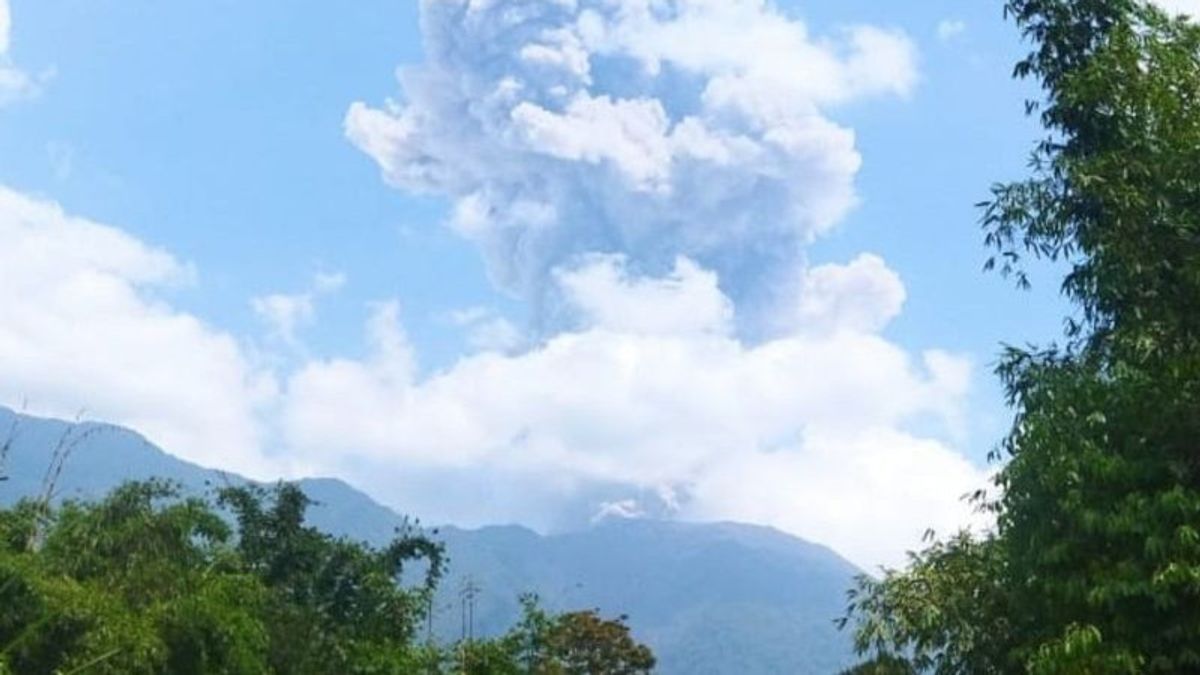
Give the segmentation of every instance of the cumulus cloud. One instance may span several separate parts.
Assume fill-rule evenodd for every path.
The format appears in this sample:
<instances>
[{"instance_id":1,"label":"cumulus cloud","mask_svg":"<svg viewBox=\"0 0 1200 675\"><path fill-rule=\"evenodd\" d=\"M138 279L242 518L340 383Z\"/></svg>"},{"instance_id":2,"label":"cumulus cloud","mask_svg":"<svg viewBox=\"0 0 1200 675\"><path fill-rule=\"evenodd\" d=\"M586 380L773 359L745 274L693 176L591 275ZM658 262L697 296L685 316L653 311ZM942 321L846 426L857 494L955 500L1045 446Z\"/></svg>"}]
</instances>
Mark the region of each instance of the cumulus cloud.
<instances>
[{"instance_id":1,"label":"cumulus cloud","mask_svg":"<svg viewBox=\"0 0 1200 675\"><path fill-rule=\"evenodd\" d=\"M13 65L9 52L11 45L12 19L11 9L8 0L0 0L0 106L20 98L26 97L35 93L38 86L37 81L22 70Z\"/></svg>"},{"instance_id":2,"label":"cumulus cloud","mask_svg":"<svg viewBox=\"0 0 1200 675\"><path fill-rule=\"evenodd\" d=\"M289 466L349 478L386 501L431 520L475 524L516 520L545 528L576 526L598 517L662 515L696 519L736 519L769 524L833 546L864 566L896 562L928 526L949 529L969 519L959 496L983 484L982 474L950 447L970 380L970 365L964 358L934 350L914 357L879 334L903 303L904 287L880 259L871 255L806 271L799 286L795 328L766 342L746 343L730 329L733 302L720 291L716 273L683 256L662 276L639 275L623 255L589 255L551 274L573 327L521 351L489 346L423 378L395 301L375 305L365 326L368 357L303 361L281 384L256 366L236 339L171 306L164 297L173 287L195 282L190 267L114 228L68 216L49 203L0 189L0 374L0 402L31 400L38 411L65 415L85 405L94 416L131 426L184 458L267 477L289 474ZM458 316L468 326L499 318L486 309ZM946 432L917 434L908 427L933 419ZM313 293L338 287L344 280L318 278ZM283 452L263 453L275 441Z\"/></svg>"},{"instance_id":3,"label":"cumulus cloud","mask_svg":"<svg viewBox=\"0 0 1200 675\"><path fill-rule=\"evenodd\" d=\"M45 412L65 415L84 405L96 416L131 426L185 458L264 476L289 475L294 467L349 478L386 502L430 520L474 524L516 521L546 528L580 525L596 518L657 516L762 522L832 546L864 566L897 562L928 526L949 529L970 520L960 496L982 485L983 474L955 451L972 369L964 357L934 350L913 354L883 337L905 302L905 286L881 258L867 253L844 263L809 266L803 249L853 207L859 159L852 130L833 121L837 106L871 97L904 97L916 84L915 50L904 34L858 25L820 36L763 0L420 0L427 63L401 73L402 99L376 108L356 102L346 115L346 133L397 187L450 198L452 226L481 248L495 282L534 301L533 314L550 317L545 330L525 332L488 307L462 310L448 317L467 332L468 355L423 376L397 301L374 304L365 325L365 357L255 359L241 342L167 302L169 289L194 280L187 264L114 228L67 216L55 205L0 189L0 393L3 403L27 398ZM315 319L317 298L346 284L344 275L320 274L304 292L262 295L250 304L286 346ZM749 337L742 326L747 308L770 304L770 329Z\"/></svg>"},{"instance_id":4,"label":"cumulus cloud","mask_svg":"<svg viewBox=\"0 0 1200 675\"><path fill-rule=\"evenodd\" d=\"M92 416L131 426L183 458L265 477L289 475L294 467L350 478L384 500L431 520L475 524L516 520L545 528L581 525L596 517L661 515L700 519L739 519L770 524L835 547L863 565L893 562L931 525L949 529L967 518L958 496L981 484L981 474L940 438L906 431L911 421L937 419L952 437L969 383L970 365L961 357L934 351L915 358L877 334L903 300L903 288L877 257L863 256L846 265L814 267L803 286L801 307L814 328L756 344L745 343L730 330L732 301L719 290L716 273L682 257L660 278L636 274L624 256L594 255L552 274L575 327L528 348L487 345L439 372L422 377L396 301L376 304L365 325L368 357L304 361L281 383L254 363L238 340L169 305L165 294L196 279L189 265L114 228L66 215L52 204L0 188L0 403L30 400L35 411L66 416L85 406ZM484 324L499 318L487 309L460 312L464 325ZM345 283L327 276L314 280L314 294Z\"/></svg>"},{"instance_id":5,"label":"cumulus cloud","mask_svg":"<svg viewBox=\"0 0 1200 675\"><path fill-rule=\"evenodd\" d=\"M166 252L147 245L114 228L66 215L58 206L0 187L0 310L0 402L11 405L25 399L34 412L68 417L84 409L89 416L130 426L187 459L259 475L273 474L261 452L265 433L258 417L260 407L274 397L274 381L248 363L235 339L188 314L171 308L160 293L193 280L193 271Z\"/></svg>"},{"instance_id":6,"label":"cumulus cloud","mask_svg":"<svg viewBox=\"0 0 1200 675\"><path fill-rule=\"evenodd\" d=\"M380 107L353 103L345 119L347 137L377 161L387 181L401 188L447 196L456 204L451 225L481 248L493 277L503 287L536 299L558 286L550 274L580 254L620 254L638 271L662 275L683 255L715 271L734 301L762 296L801 261L803 243L833 226L855 203L853 179L860 165L853 132L828 117L837 105L871 96L905 96L916 83L915 49L903 33L871 26L853 26L827 36L812 35L806 25L762 0L586 0L566 2L539 0L422 0L422 26L427 62L400 72L402 99Z\"/></svg>"},{"instance_id":7,"label":"cumulus cloud","mask_svg":"<svg viewBox=\"0 0 1200 675\"><path fill-rule=\"evenodd\" d=\"M725 330L730 302L718 293L713 274L684 258L665 278L632 276L621 259L606 257L555 275L581 324L521 354L478 353L420 380L394 304L381 307L370 322L371 356L363 361L340 359L310 363L289 379L282 426L289 446L305 464L344 471L358 465L355 480L430 518L476 523L514 520L548 528L574 524L566 517L660 512L687 518L743 519L770 524L831 545L863 564L896 563L926 527L952 528L968 518L959 496L983 484L982 474L943 441L905 431L911 421L931 417L953 427L969 382L969 364L960 357L934 351L915 359L874 332L896 311L893 303L869 303L860 313L824 312L828 331L796 334L749 346ZM856 285L836 282L876 262L869 257L821 276L806 293L833 297L811 299L815 307L843 307L860 290ZM675 312L704 319L674 321Z\"/></svg>"},{"instance_id":8,"label":"cumulus cloud","mask_svg":"<svg viewBox=\"0 0 1200 675\"><path fill-rule=\"evenodd\" d=\"M668 277L651 279L629 277L624 256L597 255L575 268L557 271L557 280L577 320L587 327L639 334L660 334L729 333L733 312L732 303L720 292L716 275L701 268L691 260L682 257L677 260L673 271Z\"/></svg>"},{"instance_id":9,"label":"cumulus cloud","mask_svg":"<svg viewBox=\"0 0 1200 675\"><path fill-rule=\"evenodd\" d=\"M856 330L866 332L879 332L894 318L899 315L906 297L906 291L898 275L877 255L863 253L848 264L826 264L813 267L802 272L792 323L789 327L793 330L818 331ZM781 310L780 317L787 320L789 313Z\"/></svg>"},{"instance_id":10,"label":"cumulus cloud","mask_svg":"<svg viewBox=\"0 0 1200 675\"><path fill-rule=\"evenodd\" d=\"M341 289L346 282L346 276L342 273L319 272L314 276L310 289L304 292L291 294L277 293L260 296L251 299L250 303L253 310L268 326L272 336L290 347L299 347L297 331L313 322L316 317L316 297L333 293Z\"/></svg>"}]
</instances>

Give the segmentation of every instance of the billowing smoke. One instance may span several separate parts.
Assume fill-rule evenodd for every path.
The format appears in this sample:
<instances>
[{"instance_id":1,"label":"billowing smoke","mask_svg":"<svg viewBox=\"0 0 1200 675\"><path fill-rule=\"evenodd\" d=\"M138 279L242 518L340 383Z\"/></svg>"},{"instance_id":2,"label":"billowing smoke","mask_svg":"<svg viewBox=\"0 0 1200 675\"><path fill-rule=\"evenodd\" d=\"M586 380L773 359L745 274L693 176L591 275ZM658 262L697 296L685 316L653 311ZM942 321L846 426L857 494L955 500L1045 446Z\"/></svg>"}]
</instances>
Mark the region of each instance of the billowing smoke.
<instances>
[{"instance_id":1,"label":"billowing smoke","mask_svg":"<svg viewBox=\"0 0 1200 675\"><path fill-rule=\"evenodd\" d=\"M661 279L632 275L620 256L596 256L554 277L576 326L520 353L479 352L425 377L414 369L415 349L405 335L396 305L380 305L369 322L367 358L312 360L288 379L280 424L292 461L347 477L379 497L435 521L474 525L517 521L543 529L578 527L594 517L649 515L701 520L737 520L771 525L829 545L863 565L899 564L929 526L948 532L970 521L970 508L959 497L984 485L984 475L953 449L970 386L970 360L935 349L913 355L877 334L897 311L905 293L898 279L871 255L844 264L814 267L802 312L813 331L747 344L731 334L731 303L717 288L715 275L683 257Z\"/></svg>"},{"instance_id":2,"label":"billowing smoke","mask_svg":"<svg viewBox=\"0 0 1200 675\"><path fill-rule=\"evenodd\" d=\"M167 288L195 280L189 265L125 232L68 215L56 205L0 188L0 405L30 397L38 411L68 415L82 403L99 417L135 427L188 459L266 477L317 473L347 477L379 498L438 523L521 522L546 529L577 526L593 518L657 516L764 523L833 546L864 566L900 563L928 525L949 532L971 516L959 496L982 485L985 474L958 453L971 377L970 359L937 350L910 352L882 334L906 301L903 282L878 255L807 267L802 249L852 208L858 159L852 133L829 118L834 106L866 96L905 94L914 83L913 49L901 35L862 26L820 38L760 0L422 0L427 63L402 74L403 101L378 110L356 103L347 116L347 131L398 187L446 196L454 205L452 225L481 248L498 283L533 300L553 299L554 322L533 340L490 307L457 308L449 317L467 333L472 352L434 372L422 372L418 346L408 341L398 301L373 306L363 356L308 357L303 335L317 322L317 302L346 282L340 275L320 274L300 293L269 293L251 301L269 334L260 348L171 305ZM774 301L771 336L745 336L746 311L756 301ZM0 103L6 87L7 2L0 0Z\"/></svg>"},{"instance_id":3,"label":"billowing smoke","mask_svg":"<svg viewBox=\"0 0 1200 675\"><path fill-rule=\"evenodd\" d=\"M853 131L833 121L837 106L868 97L905 97L916 81L915 48L902 33L856 25L819 37L765 0L421 0L425 63L399 71L401 96L379 108L355 102L346 116L346 135L378 163L386 180L402 190L443 196L453 204L450 226L479 247L497 286L533 301L538 340L483 340L494 345L424 378L414 374L412 354L394 315L373 322L377 354L366 359L312 362L288 379L282 426L292 452L319 467L330 448L350 448L376 481L448 520L470 523L510 520L555 528L589 517L660 515L766 523L833 545L862 563L897 562L930 523L950 530L967 519L958 497L982 484L982 474L947 444L959 434L970 375L968 360L934 350L916 357L880 335L905 302L904 284L879 256L864 254L845 264L809 265L806 245L839 223L856 202L854 182L860 163ZM915 435L909 425L934 420L941 438Z\"/></svg>"},{"instance_id":4,"label":"billowing smoke","mask_svg":"<svg viewBox=\"0 0 1200 675\"><path fill-rule=\"evenodd\" d=\"M387 181L403 189L447 196L454 202L453 228L480 246L493 279L500 287L540 302L553 287L553 269L576 266L579 254L620 254L637 274L666 275L683 254L717 273L724 290L742 312L796 282L805 243L836 224L855 203L853 180L860 164L853 132L828 118L827 109L868 95L906 95L915 81L914 48L902 34L867 26L847 27L828 37L814 37L803 23L781 13L764 0L421 0L425 64L399 72L402 98L379 109L355 102L345 118L348 137L378 162Z\"/></svg>"}]
</instances>

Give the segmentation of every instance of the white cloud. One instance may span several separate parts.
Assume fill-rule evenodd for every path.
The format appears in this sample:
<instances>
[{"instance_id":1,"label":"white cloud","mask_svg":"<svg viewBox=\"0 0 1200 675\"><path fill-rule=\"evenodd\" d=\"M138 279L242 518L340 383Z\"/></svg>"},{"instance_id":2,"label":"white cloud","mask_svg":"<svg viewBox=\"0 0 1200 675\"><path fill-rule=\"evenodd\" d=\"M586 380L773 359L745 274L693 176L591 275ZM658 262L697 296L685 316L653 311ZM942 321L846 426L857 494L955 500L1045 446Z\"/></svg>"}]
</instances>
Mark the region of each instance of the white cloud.
<instances>
[{"instance_id":1,"label":"white cloud","mask_svg":"<svg viewBox=\"0 0 1200 675\"><path fill-rule=\"evenodd\" d=\"M288 344L297 344L296 330L309 324L315 319L315 309L312 295L307 293L301 294L272 294L251 299L251 306L257 315L269 325L273 334Z\"/></svg>"},{"instance_id":2,"label":"white cloud","mask_svg":"<svg viewBox=\"0 0 1200 675\"><path fill-rule=\"evenodd\" d=\"M704 333L729 333L732 322L733 304L719 290L716 275L699 267L687 258L679 258L670 276L657 279L630 279L622 256L597 256L588 257L580 266L558 272L556 276L569 305L585 327L625 333L662 335Z\"/></svg>"},{"instance_id":3,"label":"white cloud","mask_svg":"<svg viewBox=\"0 0 1200 675\"><path fill-rule=\"evenodd\" d=\"M4 55L9 51L11 40L11 31L12 25L11 10L7 0L0 0L0 55Z\"/></svg>"},{"instance_id":4,"label":"white cloud","mask_svg":"<svg viewBox=\"0 0 1200 675\"><path fill-rule=\"evenodd\" d=\"M25 72L13 65L9 53L11 47L12 15L8 0L0 0L0 106L17 99L33 95L38 90L38 83Z\"/></svg>"},{"instance_id":5,"label":"white cloud","mask_svg":"<svg viewBox=\"0 0 1200 675\"><path fill-rule=\"evenodd\" d=\"M375 325L393 325L395 358L377 347L368 359L311 362L288 380L282 427L292 449L312 465L363 467L355 476L427 516L468 523L514 520L545 526L597 515L671 513L688 518L739 518L770 524L834 546L864 565L897 561L929 525L947 529L967 518L958 497L981 484L983 474L948 446L960 433L970 366L963 358L932 350L916 358L879 335L905 303L904 285L879 257L866 254L846 263L808 267L803 249L855 206L854 179L860 164L853 131L833 120L839 105L874 97L906 97L918 82L915 47L903 33L874 26L853 26L822 37L764 0L421 0L425 64L400 71L402 99L377 108L355 102L345 117L346 136L377 162L386 180L401 189L445 196L454 202L450 225L481 248L496 284L532 298L542 340L521 351L484 349L424 379L413 378L412 353L394 316L377 315ZM908 430L940 419L943 434L922 436ZM479 311L464 326L486 320Z\"/></svg>"},{"instance_id":6,"label":"white cloud","mask_svg":"<svg viewBox=\"0 0 1200 675\"><path fill-rule=\"evenodd\" d=\"M829 264L813 267L802 274L793 326L797 330L813 330L834 331L846 329L877 333L899 314L906 298L906 291L898 275L887 267L882 258L872 254L862 254L847 265Z\"/></svg>"},{"instance_id":7,"label":"white cloud","mask_svg":"<svg viewBox=\"0 0 1200 675\"><path fill-rule=\"evenodd\" d=\"M563 294L586 323L522 354L477 353L426 379L415 378L411 351L391 305L372 318L373 356L363 361L341 359L310 363L288 381L282 426L290 448L304 464L346 472L372 490L429 519L472 523L516 521L546 527L565 524L563 514L576 513L584 519L615 503L626 513L670 510L684 518L744 519L773 525L833 546L863 565L899 562L903 549L917 545L926 526L949 529L968 520L959 496L983 484L982 474L943 441L905 431L914 419L939 418L951 436L969 384L969 363L938 351L916 360L872 331L881 323L853 317L834 332L798 333L751 346L720 330L729 300L715 297L712 273L683 260L667 278L632 277L619 259L600 258L554 277L574 289ZM683 307L706 319L692 324L655 318ZM809 293L857 293L855 286L815 284ZM868 257L840 271L869 268L876 263Z\"/></svg>"},{"instance_id":8,"label":"white cloud","mask_svg":"<svg viewBox=\"0 0 1200 675\"><path fill-rule=\"evenodd\" d=\"M292 294L276 293L252 298L250 304L255 313L269 326L272 336L291 347L299 347L298 330L313 323L316 318L316 300L318 296L334 293L341 289L346 283L346 276L342 273L319 272L314 275L310 289L304 292Z\"/></svg>"},{"instance_id":9,"label":"white cloud","mask_svg":"<svg viewBox=\"0 0 1200 675\"><path fill-rule=\"evenodd\" d=\"M1171 14L1183 14L1194 18L1200 16L1200 0L1152 0L1151 4L1156 5L1165 11Z\"/></svg>"},{"instance_id":10,"label":"white cloud","mask_svg":"<svg viewBox=\"0 0 1200 675\"><path fill-rule=\"evenodd\" d=\"M948 42L957 38L965 33L967 26L964 21L957 19L942 19L937 25L936 30L937 38L943 42Z\"/></svg>"},{"instance_id":11,"label":"white cloud","mask_svg":"<svg viewBox=\"0 0 1200 675\"><path fill-rule=\"evenodd\" d=\"M717 272L733 300L773 294L777 277L789 275L801 262L802 244L833 226L856 202L852 181L860 164L853 133L827 116L837 105L873 96L906 96L917 82L915 48L904 34L872 26L854 26L828 36L812 36L804 23L763 0L587 0L564 2L537 0L421 0L426 63L400 72L403 100L378 107L353 103L344 121L348 137L378 163L386 179L397 187L447 196L457 204L452 226L481 247L496 283L536 299L556 286L549 271L587 253L621 254L641 270L667 273L681 254Z\"/></svg>"},{"instance_id":12,"label":"white cloud","mask_svg":"<svg viewBox=\"0 0 1200 675\"><path fill-rule=\"evenodd\" d=\"M26 399L32 411L70 417L83 408L92 417L130 426L186 459L262 476L276 473L261 453L266 435L258 413L275 395L275 382L248 362L235 339L164 303L160 293L193 280L193 271L166 252L146 245L115 228L68 216L58 206L0 187L0 310L0 402L11 405Z\"/></svg>"},{"instance_id":13,"label":"white cloud","mask_svg":"<svg viewBox=\"0 0 1200 675\"><path fill-rule=\"evenodd\" d=\"M799 449L769 453L746 453L733 457L705 474L695 487L695 517L769 524L789 532L806 534L810 539L831 545L865 569L874 570L878 565L897 566L903 563L900 550L917 548L924 529L933 528L944 535L967 523L979 524L983 519L969 512L961 498L987 483L982 473L940 442L885 428L871 428L847 435L813 433Z\"/></svg>"},{"instance_id":14,"label":"white cloud","mask_svg":"<svg viewBox=\"0 0 1200 675\"><path fill-rule=\"evenodd\" d=\"M510 320L494 311L484 307L472 307L450 313L449 318L454 324L465 329L468 346L475 351L487 351L505 353L512 353L527 345L527 339L521 330Z\"/></svg>"},{"instance_id":15,"label":"white cloud","mask_svg":"<svg viewBox=\"0 0 1200 675\"><path fill-rule=\"evenodd\" d=\"M969 520L959 496L982 484L982 473L953 450L970 378L970 364L960 357L932 350L916 358L878 335L903 302L904 288L878 257L863 255L847 264L817 266L805 273L792 326L781 336L752 345L731 331L732 301L720 292L717 274L684 257L663 277L639 275L625 256L587 256L551 273L574 328L521 351L506 337L424 378L394 302L375 305L366 326L368 357L303 361L282 383L254 364L237 340L166 303L163 293L195 279L190 267L116 229L67 216L55 205L0 189L0 362L0 402L11 404L28 397L37 411L66 416L85 406L93 416L131 426L181 457L265 477L294 474L296 469L345 477L426 520L475 524L516 521L543 527L583 524L596 515L668 515L694 519L737 519L768 524L832 546L864 566L896 562L929 525L945 530ZM452 317L467 328L503 319L484 308ZM345 283L328 275L314 279L314 295ZM932 419L943 432L911 432L914 421L927 430ZM265 455L267 445L279 444L279 454Z\"/></svg>"},{"instance_id":16,"label":"white cloud","mask_svg":"<svg viewBox=\"0 0 1200 675\"><path fill-rule=\"evenodd\" d=\"M188 265L113 228L68 217L53 205L0 189L0 396L2 403L28 398L47 412L65 414L85 405L95 416L132 426L185 458L270 477L299 467L349 478L386 501L430 520L474 524L514 521L545 527L586 522L596 514L744 520L772 525L837 548L860 564L895 563L929 525L946 530L968 519L959 496L982 484L982 473L954 451L971 374L969 361L940 351L911 354L880 335L904 305L904 285L878 256L807 268L804 245L836 224L855 203L853 180L860 164L853 131L832 120L837 106L875 96L904 97L916 84L915 50L903 34L864 25L821 37L761 0L421 0L427 63L402 74L403 101L376 108L354 103L345 130L396 186L450 197L453 227L481 247L498 284L527 294L554 315L553 328L530 337L492 309L463 310L449 317L466 331L473 353L422 377L396 301L374 305L365 326L367 357L267 360L279 370L268 373L237 340L164 301L165 291L192 278ZM250 303L288 347L315 318L317 297L343 287L344 275L323 273L301 292L266 294ZM770 303L773 326L759 342L738 329L744 310ZM287 459L262 450L277 443Z\"/></svg>"}]
</instances>

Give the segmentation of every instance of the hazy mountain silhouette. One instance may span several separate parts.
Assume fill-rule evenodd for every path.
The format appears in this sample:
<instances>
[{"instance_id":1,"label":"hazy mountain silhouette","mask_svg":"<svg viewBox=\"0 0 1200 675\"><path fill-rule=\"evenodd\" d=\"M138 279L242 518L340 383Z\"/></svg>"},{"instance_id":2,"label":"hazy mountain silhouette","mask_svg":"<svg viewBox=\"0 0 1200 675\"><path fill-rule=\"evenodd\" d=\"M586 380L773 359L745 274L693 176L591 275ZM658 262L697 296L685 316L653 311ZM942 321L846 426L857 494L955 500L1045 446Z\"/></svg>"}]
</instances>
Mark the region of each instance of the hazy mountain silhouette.
<instances>
[{"instance_id":1,"label":"hazy mountain silhouette","mask_svg":"<svg viewBox=\"0 0 1200 675\"><path fill-rule=\"evenodd\" d=\"M670 674L832 673L851 662L849 640L832 623L845 609L845 592L858 569L832 551L770 528L734 523L696 524L653 520L610 519L580 531L543 535L519 526L494 526L471 531L450 526L436 528L450 555L450 571L437 598L431 630L439 640L456 640L465 629L489 636L512 624L519 610L518 595L535 592L551 610L597 608L608 614L625 614L638 636L653 647L660 660L660 672ZM16 431L0 470L0 505L40 493L52 454L62 438L83 438L71 451L56 484L58 498L95 498L125 480L159 477L174 480L196 494L241 477L179 460L127 429L28 417L0 407L0 444L14 427ZM324 531L377 543L387 540L404 518L341 480L323 478L300 481L306 493L318 502L311 511L310 522ZM465 626L463 588L474 585L474 625Z\"/></svg>"}]
</instances>

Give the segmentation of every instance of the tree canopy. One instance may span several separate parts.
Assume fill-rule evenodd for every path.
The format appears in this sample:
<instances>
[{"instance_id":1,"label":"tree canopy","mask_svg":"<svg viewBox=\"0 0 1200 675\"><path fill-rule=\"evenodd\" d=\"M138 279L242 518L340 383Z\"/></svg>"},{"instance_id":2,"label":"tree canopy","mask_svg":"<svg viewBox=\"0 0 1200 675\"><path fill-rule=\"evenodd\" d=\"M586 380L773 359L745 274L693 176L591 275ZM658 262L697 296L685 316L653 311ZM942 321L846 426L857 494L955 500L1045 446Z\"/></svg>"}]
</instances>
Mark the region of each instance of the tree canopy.
<instances>
[{"instance_id":1,"label":"tree canopy","mask_svg":"<svg viewBox=\"0 0 1200 675\"><path fill-rule=\"evenodd\" d=\"M380 549L328 535L304 524L309 500L296 485L225 487L211 500L183 497L172 484L154 481L125 484L98 502L68 501L54 508L44 499L26 500L0 512L0 664L0 674L142 673L149 674L270 673L311 674L468 673L483 675L512 673L637 675L650 672L655 660L649 650L632 639L623 619L605 620L593 611L551 616L529 599L523 621L506 636L451 645L437 645L419 637L429 599L445 569L442 546L416 527L401 530L390 544Z\"/></svg>"},{"instance_id":2,"label":"tree canopy","mask_svg":"<svg viewBox=\"0 0 1200 675\"><path fill-rule=\"evenodd\" d=\"M913 555L908 567L875 580L864 577L852 594L850 612L858 650L871 661L860 672L1012 673L1162 673L1200 670L1200 265L1200 26L1131 0L1010 0L1004 9L1033 47L1015 67L1015 76L1040 81L1043 97L1026 105L1047 130L1032 156L1030 178L996 186L982 216L993 266L1027 284L1023 263L1029 256L1057 261L1068 268L1061 290L1076 308L1060 345L1007 349L997 369L1015 412L1014 426L993 455L1002 460L993 496L979 495L976 502L997 517L994 531L982 536L960 534Z\"/></svg>"}]
</instances>

